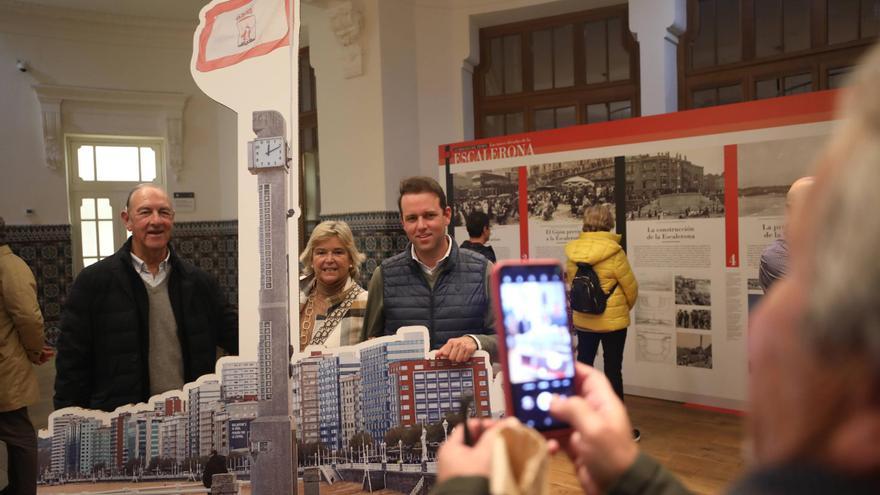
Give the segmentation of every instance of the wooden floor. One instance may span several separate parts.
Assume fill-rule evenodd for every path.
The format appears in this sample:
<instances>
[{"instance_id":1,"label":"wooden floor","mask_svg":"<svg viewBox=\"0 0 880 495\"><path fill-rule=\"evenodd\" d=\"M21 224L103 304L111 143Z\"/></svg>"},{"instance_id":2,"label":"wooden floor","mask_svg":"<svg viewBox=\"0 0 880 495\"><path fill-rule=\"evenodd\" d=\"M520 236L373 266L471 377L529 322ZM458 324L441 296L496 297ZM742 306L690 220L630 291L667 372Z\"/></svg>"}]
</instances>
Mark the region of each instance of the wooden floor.
<instances>
[{"instance_id":1,"label":"wooden floor","mask_svg":"<svg viewBox=\"0 0 880 495\"><path fill-rule=\"evenodd\" d=\"M691 408L679 403L639 397L627 396L626 403L634 426L640 429L642 434L640 448L656 459L682 479L686 486L698 494L718 494L742 473L744 465L742 453L744 430L742 418L736 415ZM582 493L569 459L562 453L551 460L551 492L555 495L573 495ZM356 483L336 483L331 487L322 483L321 494L348 494L361 493Z\"/></svg>"},{"instance_id":2,"label":"wooden floor","mask_svg":"<svg viewBox=\"0 0 880 495\"><path fill-rule=\"evenodd\" d=\"M681 478L690 489L701 494L718 494L743 472L742 444L744 437L743 421L739 416L687 407L679 403L629 396L625 400L633 423L642 433L641 448ZM551 492L555 495L573 495L582 493L569 459L562 453L551 459ZM329 485L322 483L319 492L324 495L350 495L362 493L360 484L354 483L336 483ZM40 487L39 493L79 493L96 490L97 488L76 484L53 487ZM397 493L389 490L380 490L376 495ZM141 490L151 483L140 483L135 486ZM102 485L101 490L122 487ZM249 495L250 489L246 486L241 495ZM304 493L301 480L298 493Z\"/></svg>"},{"instance_id":3,"label":"wooden floor","mask_svg":"<svg viewBox=\"0 0 880 495\"><path fill-rule=\"evenodd\" d=\"M743 419L736 415L685 407L680 403L639 397L627 396L626 401L633 425L643 433L639 447L681 478L687 487L699 494L718 494L743 472L744 466L742 451L744 436ZM577 494L582 493L568 458L560 454L551 461L551 494Z\"/></svg>"}]
</instances>

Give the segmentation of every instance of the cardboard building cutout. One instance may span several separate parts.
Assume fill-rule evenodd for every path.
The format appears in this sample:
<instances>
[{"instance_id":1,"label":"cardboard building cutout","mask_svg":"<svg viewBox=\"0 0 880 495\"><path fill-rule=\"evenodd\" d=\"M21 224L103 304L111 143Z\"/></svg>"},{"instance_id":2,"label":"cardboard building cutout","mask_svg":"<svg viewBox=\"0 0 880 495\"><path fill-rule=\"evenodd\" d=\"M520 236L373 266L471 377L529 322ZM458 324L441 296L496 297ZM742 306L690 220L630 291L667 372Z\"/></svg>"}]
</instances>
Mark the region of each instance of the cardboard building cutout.
<instances>
[{"instance_id":1,"label":"cardboard building cutout","mask_svg":"<svg viewBox=\"0 0 880 495\"><path fill-rule=\"evenodd\" d=\"M428 350L429 336L425 327L403 327L394 335L374 339L352 346L333 348L311 346L290 358L292 407L297 423L296 437L299 473L311 466L329 466L344 479L357 480L367 471L384 469L413 475L402 479L411 486L436 472L435 451L461 419L460 412L463 399L471 403L467 413L472 417L499 417L503 412L502 374L493 377L488 354L480 350L465 364L434 359L434 352ZM41 481L45 483L174 480L197 482L212 451L226 457L229 470L242 479L250 479L252 493L258 488L260 452L256 446L255 432L263 416L266 391L262 361L235 356L220 359L216 374L203 376L180 391L171 391L152 397L148 403L123 406L110 413L69 407L52 413L48 430L40 432Z\"/></svg>"}]
</instances>

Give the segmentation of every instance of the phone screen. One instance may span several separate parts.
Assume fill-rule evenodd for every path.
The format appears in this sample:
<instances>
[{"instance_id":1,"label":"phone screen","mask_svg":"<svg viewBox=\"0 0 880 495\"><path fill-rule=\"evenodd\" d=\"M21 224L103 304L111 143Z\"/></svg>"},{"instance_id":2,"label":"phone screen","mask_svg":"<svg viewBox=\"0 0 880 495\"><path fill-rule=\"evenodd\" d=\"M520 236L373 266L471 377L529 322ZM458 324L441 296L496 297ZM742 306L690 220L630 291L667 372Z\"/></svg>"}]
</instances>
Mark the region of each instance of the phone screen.
<instances>
[{"instance_id":1,"label":"phone screen","mask_svg":"<svg viewBox=\"0 0 880 495\"><path fill-rule=\"evenodd\" d=\"M518 265L500 267L499 286L500 304L503 321L507 363L514 415L526 424L540 431L568 428L567 424L551 418L548 412L552 394L571 395L573 387L574 364L566 305L566 292L561 266L549 264L545 265Z\"/></svg>"}]
</instances>

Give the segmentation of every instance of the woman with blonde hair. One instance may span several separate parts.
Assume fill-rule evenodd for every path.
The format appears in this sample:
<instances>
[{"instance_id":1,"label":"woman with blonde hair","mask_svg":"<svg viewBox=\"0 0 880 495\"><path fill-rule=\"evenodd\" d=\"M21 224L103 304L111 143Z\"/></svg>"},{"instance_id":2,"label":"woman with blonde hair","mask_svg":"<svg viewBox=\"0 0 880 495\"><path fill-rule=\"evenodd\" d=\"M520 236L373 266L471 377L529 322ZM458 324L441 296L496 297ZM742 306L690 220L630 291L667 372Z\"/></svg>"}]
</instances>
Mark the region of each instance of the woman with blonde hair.
<instances>
[{"instance_id":1,"label":"woman with blonde hair","mask_svg":"<svg viewBox=\"0 0 880 495\"><path fill-rule=\"evenodd\" d=\"M564 249L567 258L566 275L570 286L578 270L578 263L590 264L598 277L603 292L608 295L605 311L599 315L572 311L573 323L578 335L578 361L592 366L600 343L603 349L604 371L618 397L623 400L622 362L627 329L630 323L629 314L638 296L638 285L625 253L620 244L621 236L610 231L615 227L614 216L607 204L587 207L584 212L583 231L578 238L569 242ZM639 439L639 431L634 430L634 438Z\"/></svg>"},{"instance_id":2,"label":"woman with blonde hair","mask_svg":"<svg viewBox=\"0 0 880 495\"><path fill-rule=\"evenodd\" d=\"M360 266L366 257L357 250L350 227L343 221L325 221L316 226L300 258L303 268L300 284L300 351L311 344L332 347L351 345L359 342L367 301L367 292L357 282Z\"/></svg>"}]
</instances>

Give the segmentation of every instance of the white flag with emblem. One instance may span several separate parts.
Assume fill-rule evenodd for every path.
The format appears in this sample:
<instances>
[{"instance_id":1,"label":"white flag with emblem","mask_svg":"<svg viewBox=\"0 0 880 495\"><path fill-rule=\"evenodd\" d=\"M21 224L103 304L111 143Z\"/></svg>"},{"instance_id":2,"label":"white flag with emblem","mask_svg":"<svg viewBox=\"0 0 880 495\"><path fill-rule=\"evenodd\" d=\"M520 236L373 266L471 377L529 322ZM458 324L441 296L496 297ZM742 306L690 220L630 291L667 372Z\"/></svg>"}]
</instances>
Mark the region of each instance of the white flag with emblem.
<instances>
[{"instance_id":1,"label":"white flag with emblem","mask_svg":"<svg viewBox=\"0 0 880 495\"><path fill-rule=\"evenodd\" d=\"M216 0L205 12L205 16L197 29L198 51L195 68L203 73L236 64L246 59L263 55L289 44L289 35L293 21L291 17L291 0Z\"/></svg>"}]
</instances>

